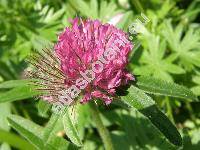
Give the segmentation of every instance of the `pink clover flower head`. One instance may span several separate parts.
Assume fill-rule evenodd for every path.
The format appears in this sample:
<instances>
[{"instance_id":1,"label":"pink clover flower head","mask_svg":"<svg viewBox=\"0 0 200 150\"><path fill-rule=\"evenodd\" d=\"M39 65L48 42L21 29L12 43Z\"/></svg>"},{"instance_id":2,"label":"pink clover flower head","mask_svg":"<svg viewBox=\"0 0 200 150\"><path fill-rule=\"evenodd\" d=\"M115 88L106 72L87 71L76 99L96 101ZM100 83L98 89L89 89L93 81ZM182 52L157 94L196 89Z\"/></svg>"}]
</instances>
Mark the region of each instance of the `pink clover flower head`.
<instances>
[{"instance_id":1,"label":"pink clover flower head","mask_svg":"<svg viewBox=\"0 0 200 150\"><path fill-rule=\"evenodd\" d=\"M115 93L115 89L120 86L127 84L129 80L134 80L133 74L128 73L125 68L128 62L128 56L130 52L133 47L132 43L128 40L128 36L122 30L118 29L112 25L108 24L103 24L98 20L89 20L91 19L84 20L77 18L71 21L72 27L66 27L64 31L59 35L58 40L54 48L56 53L59 58L61 62L61 69L66 76L65 82L66 86L70 86L75 85L83 94L82 103L86 103L93 98L96 99L102 99L106 104L110 104Z\"/></svg>"},{"instance_id":2,"label":"pink clover flower head","mask_svg":"<svg viewBox=\"0 0 200 150\"><path fill-rule=\"evenodd\" d=\"M116 89L120 86L128 84L129 81L134 79L133 75L126 70L126 66L128 63L128 56L133 46L131 42L129 41L126 33L110 24L103 24L97 20L89 20L91 19L84 20L76 18L71 21L71 27L66 27L64 31L58 36L58 40L53 49L46 48L41 51L36 51L30 58L29 63L33 66L32 70L28 72L30 76L34 78L32 82L36 87L37 90L42 91L41 98L49 103L67 105L71 105L80 100L81 103L85 103L93 99L100 99L107 105L111 103L116 94Z\"/></svg>"}]
</instances>

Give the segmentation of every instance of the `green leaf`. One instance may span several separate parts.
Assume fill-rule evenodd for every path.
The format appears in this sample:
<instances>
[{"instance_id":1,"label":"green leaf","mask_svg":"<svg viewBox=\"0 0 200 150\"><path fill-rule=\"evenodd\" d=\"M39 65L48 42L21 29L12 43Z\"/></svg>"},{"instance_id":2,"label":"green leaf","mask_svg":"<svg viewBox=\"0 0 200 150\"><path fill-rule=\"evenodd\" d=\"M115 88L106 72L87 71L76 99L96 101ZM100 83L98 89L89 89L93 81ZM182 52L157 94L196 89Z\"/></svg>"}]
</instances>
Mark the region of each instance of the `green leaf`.
<instances>
[{"instance_id":1,"label":"green leaf","mask_svg":"<svg viewBox=\"0 0 200 150\"><path fill-rule=\"evenodd\" d=\"M47 125L44 130L43 139L48 142L49 139L53 137L51 136L54 136L56 133L55 129L58 123L60 118L59 115L55 115L53 114L50 119Z\"/></svg>"},{"instance_id":2,"label":"green leaf","mask_svg":"<svg viewBox=\"0 0 200 150\"><path fill-rule=\"evenodd\" d=\"M200 86L195 86L190 89L197 95L200 95Z\"/></svg>"},{"instance_id":3,"label":"green leaf","mask_svg":"<svg viewBox=\"0 0 200 150\"><path fill-rule=\"evenodd\" d=\"M3 143L2 145L1 143L0 150L11 150L11 148L7 143Z\"/></svg>"},{"instance_id":4,"label":"green leaf","mask_svg":"<svg viewBox=\"0 0 200 150\"><path fill-rule=\"evenodd\" d=\"M15 129L23 136L39 149L56 150L66 150L72 148L72 149L76 149L76 147L60 137L58 137L55 135L51 134L51 131L49 135L49 127L48 130L44 130L43 128L36 124L28 120L21 117L14 115L10 115L12 116L8 117L8 120L11 126Z\"/></svg>"},{"instance_id":5,"label":"green leaf","mask_svg":"<svg viewBox=\"0 0 200 150\"><path fill-rule=\"evenodd\" d=\"M65 140L61 138L56 136L58 132L63 131L62 121L60 116L55 114L53 114L50 119L47 125L44 129L43 134L43 140L45 141L45 145L49 145L53 143L54 149L59 147L59 150L63 150L67 149L67 147L71 146L73 147L72 143L71 145Z\"/></svg>"},{"instance_id":6,"label":"green leaf","mask_svg":"<svg viewBox=\"0 0 200 150\"><path fill-rule=\"evenodd\" d=\"M2 88L3 89L16 88L14 87L26 86L28 85L29 82L30 84L30 80L8 80L10 81L6 81L2 83L0 83L0 90Z\"/></svg>"},{"instance_id":7,"label":"green leaf","mask_svg":"<svg viewBox=\"0 0 200 150\"><path fill-rule=\"evenodd\" d=\"M159 95L170 96L174 97L181 98L192 101L198 101L197 97L191 91L185 87L171 82L167 82L162 80L151 77L143 76L141 76L137 78L137 82L136 85L141 89L148 93Z\"/></svg>"},{"instance_id":8,"label":"green leaf","mask_svg":"<svg viewBox=\"0 0 200 150\"><path fill-rule=\"evenodd\" d=\"M69 0L69 2L76 10L80 11L81 14L87 16L91 15L91 10L88 3L82 0Z\"/></svg>"},{"instance_id":9,"label":"green leaf","mask_svg":"<svg viewBox=\"0 0 200 150\"><path fill-rule=\"evenodd\" d=\"M176 54L178 59L177 60L180 64L182 66L187 70L190 71L196 66L200 67L200 58L199 60L200 54L199 49L200 41L200 37L198 32L191 26L190 25L188 29L185 33L184 30L184 25L180 23L175 29L174 29L172 24L170 20L166 20L168 21L165 21L165 25L162 31L163 35L167 41L171 50Z\"/></svg>"},{"instance_id":10,"label":"green leaf","mask_svg":"<svg viewBox=\"0 0 200 150\"><path fill-rule=\"evenodd\" d=\"M174 148L172 147L175 147L164 139L164 136L161 136L161 133L152 125L151 125L149 120L137 111L134 109L128 110L114 109L116 110L104 111L103 113L106 118L109 122L113 123L118 122L116 123L120 125L120 131L118 130L112 131L111 135L115 150L121 150L123 146L123 150L139 149L144 150L142 149L149 150L153 150L151 149L158 150L173 150Z\"/></svg>"},{"instance_id":11,"label":"green leaf","mask_svg":"<svg viewBox=\"0 0 200 150\"><path fill-rule=\"evenodd\" d=\"M8 118L9 124L23 136L31 143L37 147L38 148L42 149L44 144L44 142L42 140L42 127L41 127L30 121L18 116L14 115L10 115Z\"/></svg>"},{"instance_id":12,"label":"green leaf","mask_svg":"<svg viewBox=\"0 0 200 150\"><path fill-rule=\"evenodd\" d=\"M51 104L43 100L40 100L38 103L38 111L39 115L41 115L43 117L48 117L48 111L50 110L51 106Z\"/></svg>"},{"instance_id":13,"label":"green leaf","mask_svg":"<svg viewBox=\"0 0 200 150\"><path fill-rule=\"evenodd\" d=\"M66 133L66 134L72 142L78 146L82 146L82 144L81 139L79 135L76 126L75 128L75 124L72 118L72 114L71 116L68 108L67 110L63 117L63 121L64 129Z\"/></svg>"},{"instance_id":14,"label":"green leaf","mask_svg":"<svg viewBox=\"0 0 200 150\"><path fill-rule=\"evenodd\" d=\"M12 133L7 132L9 131L5 131L1 129L0 130L0 142L5 142L16 148L20 149L21 150L28 150L26 149L32 150L36 150L36 148L35 148L29 143L25 140L18 136Z\"/></svg>"},{"instance_id":15,"label":"green leaf","mask_svg":"<svg viewBox=\"0 0 200 150\"><path fill-rule=\"evenodd\" d=\"M91 18L93 18L97 19L98 17L98 1L94 0L91 0L90 3L90 8L93 8L91 10L91 14L92 14Z\"/></svg>"},{"instance_id":16,"label":"green leaf","mask_svg":"<svg viewBox=\"0 0 200 150\"><path fill-rule=\"evenodd\" d=\"M9 131L10 127L8 125L7 120L7 116L11 114L11 104L9 103L0 103L0 108L1 112L0 119L0 128L5 130L8 131Z\"/></svg>"},{"instance_id":17,"label":"green leaf","mask_svg":"<svg viewBox=\"0 0 200 150\"><path fill-rule=\"evenodd\" d=\"M91 0L90 3L87 2L83 0L69 0L70 5L72 5L75 9L81 13L81 15L86 16L86 17L94 19L98 19L104 22L106 22L108 21L114 16L118 13L122 11L118 10L117 6L114 2L100 1L100 3L99 3L95 0Z\"/></svg>"},{"instance_id":18,"label":"green leaf","mask_svg":"<svg viewBox=\"0 0 200 150\"><path fill-rule=\"evenodd\" d=\"M66 9L62 8L57 11L55 13L53 8L49 8L48 7L48 4L47 7L43 7L46 8L48 8L48 9L48 12L49 13L47 13L42 14L44 15L43 17L43 21L46 23L50 24L50 23L54 22L60 18L61 18L61 17L65 11L65 10Z\"/></svg>"},{"instance_id":19,"label":"green leaf","mask_svg":"<svg viewBox=\"0 0 200 150\"><path fill-rule=\"evenodd\" d=\"M89 110L89 105L87 105L77 104L75 110L74 110L75 112L73 113L77 119L76 118L77 122L77 129L80 139L83 140L86 135L85 134L87 133L85 129L85 128L89 128L91 121L91 113L87 110ZM85 141L84 144L85 146ZM78 112L78 116L77 114Z\"/></svg>"},{"instance_id":20,"label":"green leaf","mask_svg":"<svg viewBox=\"0 0 200 150\"><path fill-rule=\"evenodd\" d=\"M5 92L1 93L0 94L0 103L6 102L10 102L14 101L21 100L29 98L36 96L40 94L40 92L35 90L29 86L25 86L21 87L17 87Z\"/></svg>"},{"instance_id":21,"label":"green leaf","mask_svg":"<svg viewBox=\"0 0 200 150\"><path fill-rule=\"evenodd\" d=\"M168 140L175 145L180 146L182 145L182 139L177 129L176 128L165 115L165 114L160 111L155 104L155 103L152 98L147 95L141 90L133 86L131 86L128 91L129 91L129 94L121 97L122 101L129 105L130 106L135 108L139 111L151 121L153 125L163 133Z\"/></svg>"},{"instance_id":22,"label":"green leaf","mask_svg":"<svg viewBox=\"0 0 200 150\"><path fill-rule=\"evenodd\" d=\"M140 40L143 47L144 47L144 51L143 51L140 59L139 60L139 64L140 62L141 66L134 68L134 73L138 74L139 75L148 75L153 76L157 78L163 79L169 81L173 81L171 74L182 74L186 72L181 68L181 67L174 63L172 59L171 58L171 53L170 55L166 55L167 53L167 45L166 41L161 38L161 36L155 34L147 30L147 28L143 27L141 31L143 33L139 36L139 40Z\"/></svg>"}]
</instances>

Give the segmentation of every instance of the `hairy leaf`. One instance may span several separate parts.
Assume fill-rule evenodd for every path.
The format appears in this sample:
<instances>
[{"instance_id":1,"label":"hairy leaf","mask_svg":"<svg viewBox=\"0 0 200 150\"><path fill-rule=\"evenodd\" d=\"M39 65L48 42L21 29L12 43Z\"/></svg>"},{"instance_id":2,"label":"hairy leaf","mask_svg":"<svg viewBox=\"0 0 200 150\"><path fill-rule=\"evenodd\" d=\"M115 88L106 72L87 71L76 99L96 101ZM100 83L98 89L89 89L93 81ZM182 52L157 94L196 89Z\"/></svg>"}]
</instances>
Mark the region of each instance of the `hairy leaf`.
<instances>
[{"instance_id":1,"label":"hairy leaf","mask_svg":"<svg viewBox=\"0 0 200 150\"><path fill-rule=\"evenodd\" d=\"M49 141L45 138L43 137L47 137L46 131L44 135L44 129L38 125L32 122L21 117L14 115L12 115L8 117L8 120L11 126L16 130L23 136L31 143L40 149L55 150L66 150L69 148L75 149L75 147L65 140L61 138L54 135L54 138L51 138Z\"/></svg>"},{"instance_id":2,"label":"hairy leaf","mask_svg":"<svg viewBox=\"0 0 200 150\"><path fill-rule=\"evenodd\" d=\"M160 111L155 104L155 103L152 98L147 95L141 90L133 86L131 86L128 91L129 91L129 94L125 96L122 96L121 100L130 106L135 108L139 111L151 121L153 125L155 125L171 143L178 146L182 145L182 139L177 129L176 128L165 115L165 114Z\"/></svg>"},{"instance_id":3,"label":"hairy leaf","mask_svg":"<svg viewBox=\"0 0 200 150\"><path fill-rule=\"evenodd\" d=\"M0 130L0 142L5 142L16 148L23 150L27 150L27 149L31 150L35 150L37 149L28 142L24 139L23 139L15 134L11 133L7 132L9 131L5 131L1 129Z\"/></svg>"},{"instance_id":4,"label":"hairy leaf","mask_svg":"<svg viewBox=\"0 0 200 150\"><path fill-rule=\"evenodd\" d=\"M1 93L0 94L0 103L5 102L10 102L14 101L21 100L29 98L36 96L40 94L40 92L35 90L29 86L25 86L21 87L17 87L5 92Z\"/></svg>"},{"instance_id":5,"label":"hairy leaf","mask_svg":"<svg viewBox=\"0 0 200 150\"><path fill-rule=\"evenodd\" d=\"M79 135L74 122L73 123L72 116L70 114L69 109L67 109L67 110L63 117L63 121L64 129L66 133L66 134L72 142L78 146L82 146L82 143Z\"/></svg>"},{"instance_id":6,"label":"hairy leaf","mask_svg":"<svg viewBox=\"0 0 200 150\"><path fill-rule=\"evenodd\" d=\"M162 80L151 77L143 76L141 76L137 78L137 82L136 85L141 89L148 93L159 95L170 96L174 97L181 98L185 99L189 101L198 101L197 97L191 91L185 87L171 82L167 82Z\"/></svg>"},{"instance_id":7,"label":"hairy leaf","mask_svg":"<svg viewBox=\"0 0 200 150\"><path fill-rule=\"evenodd\" d=\"M27 86L30 82L30 80L8 80L10 81L6 81L2 83L0 83L0 90L2 88L3 89L16 88L14 87Z\"/></svg>"}]
</instances>

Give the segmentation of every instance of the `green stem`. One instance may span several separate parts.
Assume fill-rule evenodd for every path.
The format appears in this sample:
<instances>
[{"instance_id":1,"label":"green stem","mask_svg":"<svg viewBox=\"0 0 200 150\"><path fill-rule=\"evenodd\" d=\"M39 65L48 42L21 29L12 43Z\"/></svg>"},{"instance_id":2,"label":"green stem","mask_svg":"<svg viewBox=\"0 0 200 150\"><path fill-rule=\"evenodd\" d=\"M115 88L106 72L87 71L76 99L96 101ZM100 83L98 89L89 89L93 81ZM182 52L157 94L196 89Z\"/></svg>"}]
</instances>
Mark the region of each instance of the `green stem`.
<instances>
[{"instance_id":1,"label":"green stem","mask_svg":"<svg viewBox=\"0 0 200 150\"><path fill-rule=\"evenodd\" d=\"M175 123L172 110L170 103L170 101L168 97L166 97L166 101L167 111L169 113L167 113L170 119L173 123Z\"/></svg>"},{"instance_id":2,"label":"green stem","mask_svg":"<svg viewBox=\"0 0 200 150\"><path fill-rule=\"evenodd\" d=\"M106 150L113 150L113 145L108 131L105 126L104 126L102 121L100 117L100 113L96 105L92 102L90 103L91 109L91 113L97 128L99 134L103 142L105 149Z\"/></svg>"}]
</instances>

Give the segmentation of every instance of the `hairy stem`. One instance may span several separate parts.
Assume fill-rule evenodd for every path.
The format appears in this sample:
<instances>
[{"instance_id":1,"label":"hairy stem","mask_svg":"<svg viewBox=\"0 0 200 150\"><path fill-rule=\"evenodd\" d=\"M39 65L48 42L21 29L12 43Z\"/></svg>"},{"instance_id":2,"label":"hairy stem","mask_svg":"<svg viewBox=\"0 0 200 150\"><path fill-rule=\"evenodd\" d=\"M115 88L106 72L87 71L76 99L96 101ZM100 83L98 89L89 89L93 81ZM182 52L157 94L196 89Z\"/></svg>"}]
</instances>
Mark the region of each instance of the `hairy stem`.
<instances>
[{"instance_id":1,"label":"hairy stem","mask_svg":"<svg viewBox=\"0 0 200 150\"><path fill-rule=\"evenodd\" d=\"M103 142L105 149L106 150L113 150L113 145L108 131L105 126L104 126L102 121L100 117L100 113L96 105L92 102L90 104L91 109L91 113L94 121L96 125L98 132Z\"/></svg>"}]
</instances>

